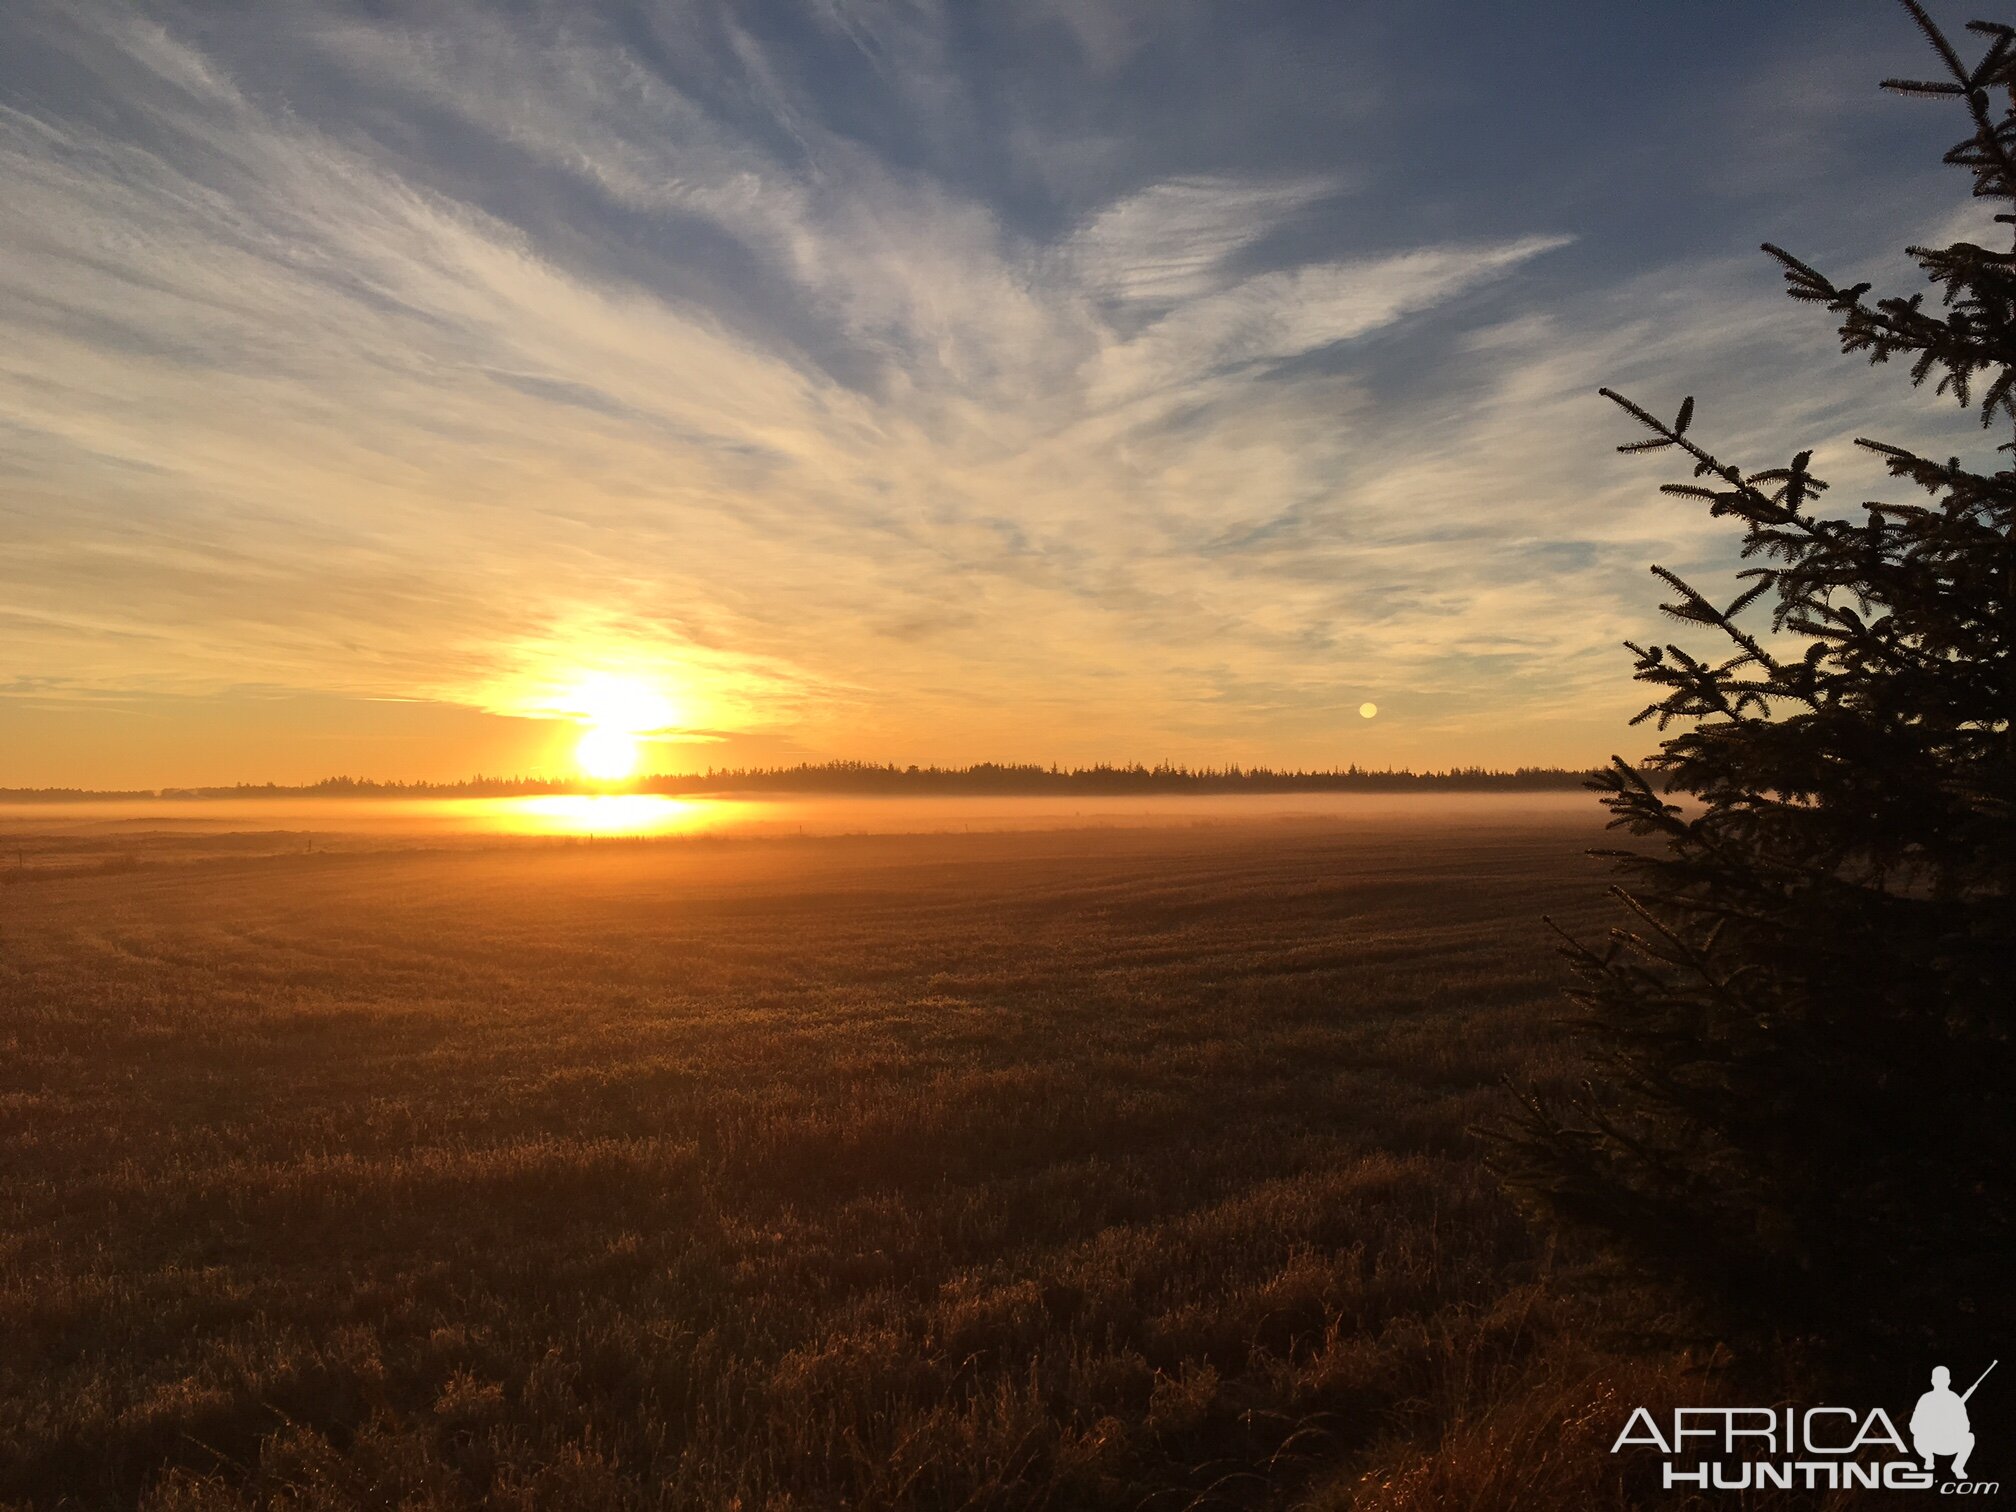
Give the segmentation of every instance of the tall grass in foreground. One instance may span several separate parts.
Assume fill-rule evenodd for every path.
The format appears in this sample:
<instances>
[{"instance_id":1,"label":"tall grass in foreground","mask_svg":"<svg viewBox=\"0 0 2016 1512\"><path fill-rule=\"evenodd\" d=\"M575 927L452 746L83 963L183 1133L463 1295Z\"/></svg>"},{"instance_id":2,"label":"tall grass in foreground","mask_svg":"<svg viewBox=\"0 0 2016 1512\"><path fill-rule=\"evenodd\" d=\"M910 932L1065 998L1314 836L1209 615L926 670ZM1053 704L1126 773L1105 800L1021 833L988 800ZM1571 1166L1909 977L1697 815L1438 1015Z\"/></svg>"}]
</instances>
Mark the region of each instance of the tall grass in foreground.
<instances>
[{"instance_id":1,"label":"tall grass in foreground","mask_svg":"<svg viewBox=\"0 0 2016 1512\"><path fill-rule=\"evenodd\" d=\"M48 880L11 889L0 957L0 1128L9 1157L0 1170L0 1502L33 1506L539 1508L1482 1507L1631 1504L1607 1445L1628 1404L1691 1400L1705 1389L1678 1359L1621 1356L1603 1342L1607 1306L1524 1225L1482 1173L1466 1129L1494 1108L1500 1077L1560 1079L1556 966L1534 921L1593 909L1583 833L1557 825L1518 829L1254 829L858 840L718 847L240 859Z\"/></svg>"}]
</instances>

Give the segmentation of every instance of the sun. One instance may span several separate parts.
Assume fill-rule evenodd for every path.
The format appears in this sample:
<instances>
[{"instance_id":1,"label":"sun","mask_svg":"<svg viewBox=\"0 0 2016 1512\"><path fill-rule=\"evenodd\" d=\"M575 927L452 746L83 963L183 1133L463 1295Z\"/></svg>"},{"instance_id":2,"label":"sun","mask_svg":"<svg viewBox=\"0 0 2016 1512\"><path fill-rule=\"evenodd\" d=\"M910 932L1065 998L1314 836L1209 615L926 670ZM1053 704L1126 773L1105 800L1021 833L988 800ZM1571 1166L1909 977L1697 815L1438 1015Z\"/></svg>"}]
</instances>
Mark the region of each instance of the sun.
<instances>
[{"instance_id":1,"label":"sun","mask_svg":"<svg viewBox=\"0 0 2016 1512\"><path fill-rule=\"evenodd\" d=\"M560 704L584 728L574 748L575 763L583 775L596 781L613 782L628 778L637 773L647 739L677 724L677 714L671 702L649 682L607 673L594 673L577 678Z\"/></svg>"},{"instance_id":2,"label":"sun","mask_svg":"<svg viewBox=\"0 0 2016 1512\"><path fill-rule=\"evenodd\" d=\"M630 732L610 726L596 725L585 731L575 747L575 761L584 775L600 781L616 781L630 777L637 768L640 752L640 740Z\"/></svg>"}]
</instances>

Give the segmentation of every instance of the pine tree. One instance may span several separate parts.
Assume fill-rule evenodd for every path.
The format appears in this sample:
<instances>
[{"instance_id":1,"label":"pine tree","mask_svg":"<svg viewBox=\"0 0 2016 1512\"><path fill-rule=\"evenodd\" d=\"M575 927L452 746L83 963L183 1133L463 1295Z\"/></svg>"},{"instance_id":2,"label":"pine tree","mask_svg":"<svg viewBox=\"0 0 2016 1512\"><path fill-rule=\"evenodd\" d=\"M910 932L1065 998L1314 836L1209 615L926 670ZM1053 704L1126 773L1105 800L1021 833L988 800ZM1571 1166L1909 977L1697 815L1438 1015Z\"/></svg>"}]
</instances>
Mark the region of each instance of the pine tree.
<instances>
[{"instance_id":1,"label":"pine tree","mask_svg":"<svg viewBox=\"0 0 2016 1512\"><path fill-rule=\"evenodd\" d=\"M1737 524L1749 566L1725 603L1658 566L1671 617L1717 636L1716 654L1632 642L1637 678L1659 691L1644 714L1666 737L1642 767L1616 758L1594 785L1631 845L1608 850L1626 920L1599 946L1570 942L1578 1016L1597 1074L1572 1096L1529 1095L1496 1137L1499 1169L1550 1214L1720 1306L1719 1317L1857 1356L1907 1336L1959 1344L2011 1320L2012 1195L2016 1195L2016 1060L2009 1035L2016 1006L2016 733L2015 471L1979 472L1868 439L1910 501L1866 504L1860 520L1827 512L1806 451L1782 467L1747 473L1697 442L1690 397L1669 421L1605 389L1650 435L1619 450L1677 453L1693 478L1664 489ZM2016 419L2016 254L1965 243L1907 250L1939 297L1869 298L1870 284L1842 287L1776 246L1791 295L1838 315L1841 350L1896 362L2000 431ZM1974 22L1986 54L1969 67L1914 0L1903 0L1948 75L1884 88L1963 104L1972 130L1944 159L1971 174L1974 195L2006 207L2016 198L2016 29Z\"/></svg>"}]
</instances>

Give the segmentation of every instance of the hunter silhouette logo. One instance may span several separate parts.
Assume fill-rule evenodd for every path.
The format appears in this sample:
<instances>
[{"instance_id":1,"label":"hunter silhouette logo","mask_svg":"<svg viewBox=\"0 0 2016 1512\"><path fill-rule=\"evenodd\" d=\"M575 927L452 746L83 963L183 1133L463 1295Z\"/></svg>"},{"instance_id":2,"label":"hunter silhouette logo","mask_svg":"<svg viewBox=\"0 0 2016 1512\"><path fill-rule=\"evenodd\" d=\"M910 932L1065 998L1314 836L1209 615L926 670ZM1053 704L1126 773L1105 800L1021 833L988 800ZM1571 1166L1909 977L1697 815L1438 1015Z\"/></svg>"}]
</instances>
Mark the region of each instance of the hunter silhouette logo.
<instances>
[{"instance_id":1,"label":"hunter silhouette logo","mask_svg":"<svg viewBox=\"0 0 2016 1512\"><path fill-rule=\"evenodd\" d=\"M1909 1420L1913 1444L1927 1471L1933 1471L1935 1456L1952 1456L1952 1475L1959 1480L1968 1480L1967 1462L1976 1443L1965 1404L1999 1362L1997 1358L1964 1393L1956 1395L1950 1388L1951 1373L1943 1364L1931 1371L1932 1390L1921 1396Z\"/></svg>"},{"instance_id":2,"label":"hunter silhouette logo","mask_svg":"<svg viewBox=\"0 0 2016 1512\"><path fill-rule=\"evenodd\" d=\"M1941 1495L1993 1495L2000 1490L1999 1482L1973 1479L1968 1467L1976 1443L1967 1403L2000 1361L1995 1359L1962 1394L1951 1390L1951 1372L1943 1364L1930 1371L1931 1389L1919 1397L1908 1421L1909 1443L1885 1408L1858 1409L1847 1405L1756 1407L1680 1407L1663 1423L1646 1407L1637 1407L1611 1447L1613 1454L1635 1449L1656 1451L1662 1458L1661 1483L1666 1490L1934 1490ZM1950 1478L1941 1480L1936 1462L1950 1460Z\"/></svg>"}]
</instances>

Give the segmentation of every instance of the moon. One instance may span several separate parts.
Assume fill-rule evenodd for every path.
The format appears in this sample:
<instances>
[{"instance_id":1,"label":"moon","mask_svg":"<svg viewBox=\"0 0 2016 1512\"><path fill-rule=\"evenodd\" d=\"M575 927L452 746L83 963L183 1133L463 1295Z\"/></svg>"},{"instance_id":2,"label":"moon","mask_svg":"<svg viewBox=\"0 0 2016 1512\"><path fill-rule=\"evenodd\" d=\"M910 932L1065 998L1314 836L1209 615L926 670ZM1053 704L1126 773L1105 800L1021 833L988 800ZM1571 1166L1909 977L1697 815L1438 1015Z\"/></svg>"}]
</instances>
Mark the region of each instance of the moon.
<instances>
[{"instance_id":1,"label":"moon","mask_svg":"<svg viewBox=\"0 0 2016 1512\"><path fill-rule=\"evenodd\" d=\"M1377 716L1378 708L1376 704L1368 701L1361 704L1358 711L1362 718L1369 720Z\"/></svg>"}]
</instances>

